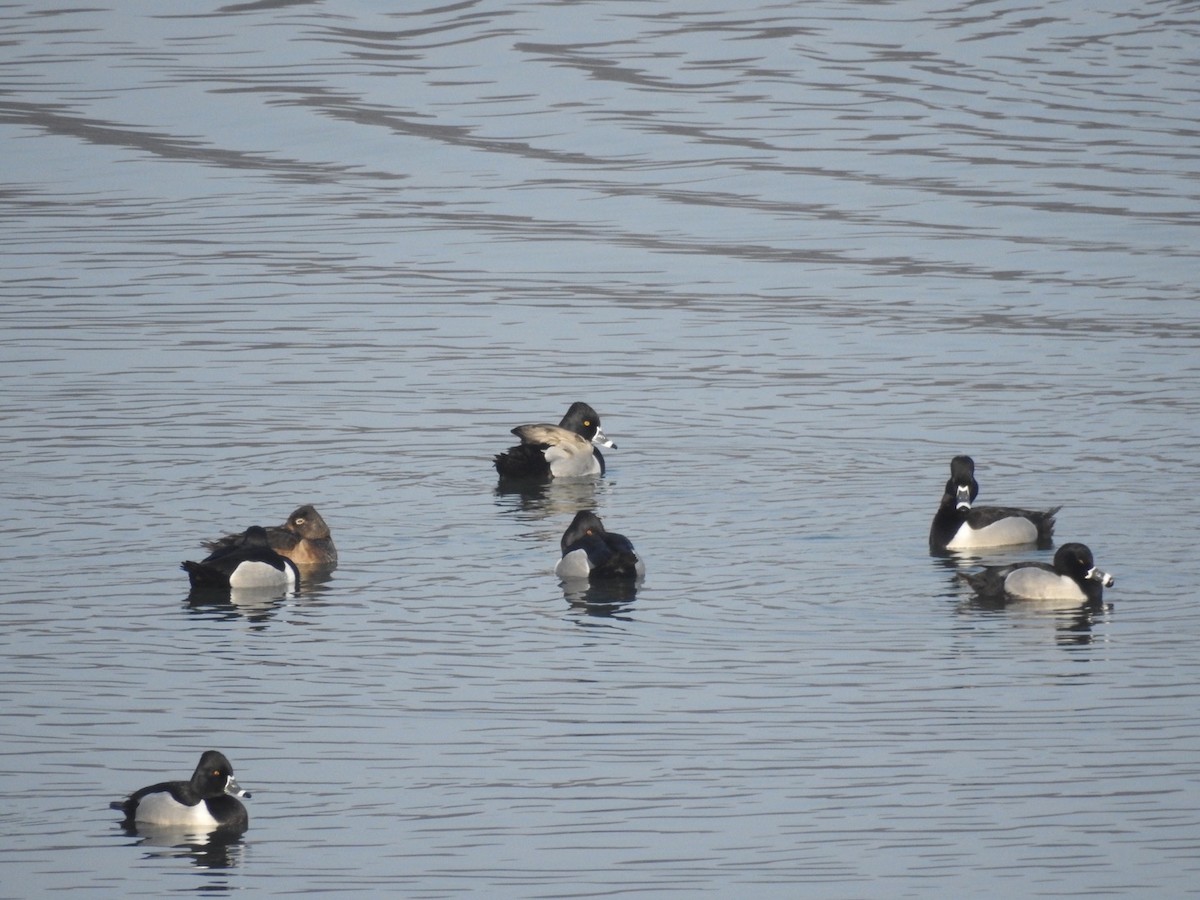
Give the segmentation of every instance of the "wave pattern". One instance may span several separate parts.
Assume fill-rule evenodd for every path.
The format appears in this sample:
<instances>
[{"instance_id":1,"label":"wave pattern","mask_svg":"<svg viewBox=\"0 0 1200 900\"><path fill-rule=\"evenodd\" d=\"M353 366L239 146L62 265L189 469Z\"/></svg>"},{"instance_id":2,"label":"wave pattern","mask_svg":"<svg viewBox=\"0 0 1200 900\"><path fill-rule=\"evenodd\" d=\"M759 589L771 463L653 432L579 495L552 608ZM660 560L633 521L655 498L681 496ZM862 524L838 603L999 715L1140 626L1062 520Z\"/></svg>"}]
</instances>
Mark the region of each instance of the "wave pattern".
<instances>
[{"instance_id":1,"label":"wave pattern","mask_svg":"<svg viewBox=\"0 0 1200 900\"><path fill-rule=\"evenodd\" d=\"M531 897L669 891L773 894L800 885L826 896L989 895L997 883L1042 896L1185 893L1195 880L1197 695L1196 421L1200 420L1196 16L1193 3L793 4L462 2L387 13L368 3L256 2L177 12L152 6L6 7L0 276L5 602L0 608L12 805L4 813L6 883L27 894L64 890L161 896L167 890L362 891ZM977 560L929 559L924 540L951 455L975 455L986 502L1063 507L1059 540L1085 540L1118 579L1105 608L1066 612L980 606L955 581L959 567L1049 554L1012 550ZM293 596L192 602L177 567L206 537L283 519L300 502L314 502L335 531L341 567ZM253 797L250 832L234 845L128 839L107 816L106 801L189 765L209 745L226 751ZM595 404L617 445L601 482L515 492L496 487L489 461L521 422L555 420L575 398ZM551 575L559 535L583 505L635 540L650 568L645 585L609 604L564 592Z\"/></svg>"}]
</instances>

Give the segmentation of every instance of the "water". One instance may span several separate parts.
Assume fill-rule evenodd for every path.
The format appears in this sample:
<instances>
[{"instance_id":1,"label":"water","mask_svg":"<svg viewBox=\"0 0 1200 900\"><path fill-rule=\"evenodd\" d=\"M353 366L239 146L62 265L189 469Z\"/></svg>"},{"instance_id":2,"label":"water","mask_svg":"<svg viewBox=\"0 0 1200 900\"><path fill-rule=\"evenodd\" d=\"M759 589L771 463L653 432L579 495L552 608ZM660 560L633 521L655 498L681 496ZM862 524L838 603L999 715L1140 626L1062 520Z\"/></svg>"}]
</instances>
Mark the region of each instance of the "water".
<instances>
[{"instance_id":1,"label":"water","mask_svg":"<svg viewBox=\"0 0 1200 900\"><path fill-rule=\"evenodd\" d=\"M3 896L326 893L551 897L628 894L849 897L1187 895L1196 881L1200 794L1195 535L1199 400L1195 4L766 4L664 3L464 3L395 12L376 4L257 3L164 11L162 4L4 8L2 290L3 694ZM996 610L974 603L924 541L952 455L974 455L986 502L1063 507L1057 538L1085 541L1117 579L1101 611ZM342 565L295 596L192 605L178 563L224 531L280 522L300 503L313 502L332 526ZM252 798L250 831L232 844L124 835L107 803L157 779L186 776L207 747L226 751ZM489 463L521 422L556 420L576 398L592 402L616 443L605 479L522 494L499 491ZM590 606L553 579L558 537L581 505L635 540L650 570L637 594ZM986 562L1051 556L1012 549Z\"/></svg>"}]
</instances>

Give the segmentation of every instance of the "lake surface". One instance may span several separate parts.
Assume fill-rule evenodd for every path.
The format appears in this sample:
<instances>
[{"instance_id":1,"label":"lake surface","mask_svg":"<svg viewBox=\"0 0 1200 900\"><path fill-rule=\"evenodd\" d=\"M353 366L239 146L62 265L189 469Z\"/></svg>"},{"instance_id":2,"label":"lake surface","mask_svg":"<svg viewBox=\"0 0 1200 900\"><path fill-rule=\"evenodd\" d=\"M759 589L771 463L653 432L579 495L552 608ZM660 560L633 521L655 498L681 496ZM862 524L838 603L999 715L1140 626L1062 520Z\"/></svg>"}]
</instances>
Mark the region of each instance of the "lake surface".
<instances>
[{"instance_id":1,"label":"lake surface","mask_svg":"<svg viewBox=\"0 0 1200 900\"><path fill-rule=\"evenodd\" d=\"M9 3L0 11L4 56L0 373L3 746L2 897L379 893L420 898L687 895L843 898L1185 896L1200 877L1200 621L1195 533L1200 516L1200 77L1200 7L1193 3L759 3L680 2L376 4L275 1L226 5ZM1053 551L1018 548L960 560L930 557L925 538L954 454L975 456L984 502L1062 508L1056 539L1085 541L1117 580L1100 610L1061 611L976 604L954 576L979 561L1050 560ZM307 501L331 524L342 564L295 594L192 604L179 561L202 556L200 541L253 524L278 524ZM124 834L107 804L148 783L187 776L206 748L224 750L251 798L249 831L233 843ZM520 423L557 420L577 398L595 405L616 444L603 479L522 492L499 491L490 460ZM588 605L552 576L562 529L585 506L636 543L650 571L636 594Z\"/></svg>"}]
</instances>

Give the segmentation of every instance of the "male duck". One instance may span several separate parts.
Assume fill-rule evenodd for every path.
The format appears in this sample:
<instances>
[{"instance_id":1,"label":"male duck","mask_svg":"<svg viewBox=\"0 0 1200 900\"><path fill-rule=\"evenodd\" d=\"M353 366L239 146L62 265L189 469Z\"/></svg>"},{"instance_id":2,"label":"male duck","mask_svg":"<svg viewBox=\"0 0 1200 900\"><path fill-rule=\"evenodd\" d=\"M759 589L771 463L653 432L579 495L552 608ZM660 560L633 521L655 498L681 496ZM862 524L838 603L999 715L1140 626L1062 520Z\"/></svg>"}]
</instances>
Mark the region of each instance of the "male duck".
<instances>
[{"instance_id":1,"label":"male duck","mask_svg":"<svg viewBox=\"0 0 1200 900\"><path fill-rule=\"evenodd\" d=\"M645 567L629 540L623 535L606 531L599 517L591 511L584 510L577 513L561 540L562 557L556 566L555 573L561 580L582 579L636 579L645 575Z\"/></svg>"},{"instance_id":2,"label":"male duck","mask_svg":"<svg viewBox=\"0 0 1200 900\"><path fill-rule=\"evenodd\" d=\"M1092 552L1085 544L1072 542L1062 545L1055 554L1053 565L1037 562L1025 562L1011 565L986 567L975 573L960 573L959 577L968 583L982 599L996 601L1008 599L1081 603L1100 601L1104 587L1111 587L1115 582L1113 576L1096 568Z\"/></svg>"},{"instance_id":3,"label":"male duck","mask_svg":"<svg viewBox=\"0 0 1200 900\"><path fill-rule=\"evenodd\" d=\"M521 443L494 457L494 465L502 478L543 478L583 476L605 474L605 461L598 447L617 448L602 432L599 416L591 406L582 402L574 402L558 425L540 424L522 425L512 429L512 433L521 439Z\"/></svg>"},{"instance_id":4,"label":"male duck","mask_svg":"<svg viewBox=\"0 0 1200 900\"><path fill-rule=\"evenodd\" d=\"M270 549L300 565L335 565L338 559L329 528L314 506L307 504L296 509L282 526L269 526L265 528ZM236 534L205 542L203 546L212 553L230 548L240 543L245 535Z\"/></svg>"},{"instance_id":5,"label":"male duck","mask_svg":"<svg viewBox=\"0 0 1200 900\"><path fill-rule=\"evenodd\" d=\"M139 824L184 827L207 831L219 829L245 829L248 825L247 811L238 798L252 796L239 786L234 777L231 764L223 754L213 749L203 753L190 781L173 781L160 783L140 789L123 801L113 801L109 807L123 811L127 827Z\"/></svg>"},{"instance_id":6,"label":"male duck","mask_svg":"<svg viewBox=\"0 0 1200 900\"><path fill-rule=\"evenodd\" d=\"M1044 511L999 507L971 507L980 489L974 475L974 462L969 456L961 455L953 458L950 465L951 473L930 530L929 540L931 551L970 549L1032 543L1049 547L1057 514L1061 506Z\"/></svg>"},{"instance_id":7,"label":"male duck","mask_svg":"<svg viewBox=\"0 0 1200 900\"><path fill-rule=\"evenodd\" d=\"M216 551L201 562L185 561L180 565L188 574L193 588L209 587L228 588L294 588L300 581L299 571L295 563L271 549L266 530L259 526L251 526L231 544Z\"/></svg>"}]
</instances>

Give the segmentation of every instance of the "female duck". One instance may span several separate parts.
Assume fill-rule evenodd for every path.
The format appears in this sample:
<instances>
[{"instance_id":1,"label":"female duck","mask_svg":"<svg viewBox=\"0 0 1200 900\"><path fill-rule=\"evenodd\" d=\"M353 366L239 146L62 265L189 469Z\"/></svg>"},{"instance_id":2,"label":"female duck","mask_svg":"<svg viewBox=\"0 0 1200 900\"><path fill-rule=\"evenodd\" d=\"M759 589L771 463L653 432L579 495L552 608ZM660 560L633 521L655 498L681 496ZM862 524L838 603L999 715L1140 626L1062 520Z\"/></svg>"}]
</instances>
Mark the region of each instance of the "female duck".
<instances>
[{"instance_id":1,"label":"female duck","mask_svg":"<svg viewBox=\"0 0 1200 900\"><path fill-rule=\"evenodd\" d=\"M295 588L301 578L295 563L271 549L266 530L259 526L251 526L232 543L216 551L201 562L185 561L180 565L188 574L193 588L213 587L220 588Z\"/></svg>"},{"instance_id":2,"label":"female duck","mask_svg":"<svg viewBox=\"0 0 1200 900\"><path fill-rule=\"evenodd\" d=\"M931 551L971 549L1021 544L1050 545L1057 512L1062 506L1043 511L1033 511L1016 508L971 506L980 489L974 475L974 462L969 456L959 455L950 462L951 473L932 524L929 537Z\"/></svg>"},{"instance_id":3,"label":"female duck","mask_svg":"<svg viewBox=\"0 0 1200 900\"><path fill-rule=\"evenodd\" d=\"M269 526L265 528L270 549L300 565L321 565L332 566L337 563L338 557L329 528L314 506L307 504L296 509L282 526ZM212 553L230 548L241 542L245 535L227 535L216 540L204 542L203 546Z\"/></svg>"},{"instance_id":4,"label":"female duck","mask_svg":"<svg viewBox=\"0 0 1200 900\"><path fill-rule=\"evenodd\" d=\"M555 573L561 580L580 579L637 579L644 576L645 568L629 540L623 535L606 531L599 517L589 510L579 511L561 538L562 557L556 566Z\"/></svg>"},{"instance_id":5,"label":"female duck","mask_svg":"<svg viewBox=\"0 0 1200 900\"><path fill-rule=\"evenodd\" d=\"M207 832L217 829L245 829L248 825L247 811L238 798L251 796L235 780L231 764L223 754L213 749L203 754L190 780L165 782L142 788L123 801L113 801L109 807L124 812L126 827L139 824L193 828Z\"/></svg>"},{"instance_id":6,"label":"female duck","mask_svg":"<svg viewBox=\"0 0 1200 900\"><path fill-rule=\"evenodd\" d=\"M598 447L616 448L615 444L603 434L599 417L593 408L582 402L574 402L558 425L540 424L522 425L512 429L512 433L520 438L521 443L494 457L494 465L502 478L548 478L601 475L605 472L605 461Z\"/></svg>"},{"instance_id":7,"label":"female duck","mask_svg":"<svg viewBox=\"0 0 1200 900\"><path fill-rule=\"evenodd\" d=\"M960 573L960 577L972 587L981 599L994 601L1015 600L1054 601L1080 604L1101 601L1104 586L1109 587L1115 583L1113 576L1096 568L1091 550L1083 543L1066 543L1056 551L1053 566L1038 562L1028 562L996 567L987 567L976 573Z\"/></svg>"}]
</instances>

